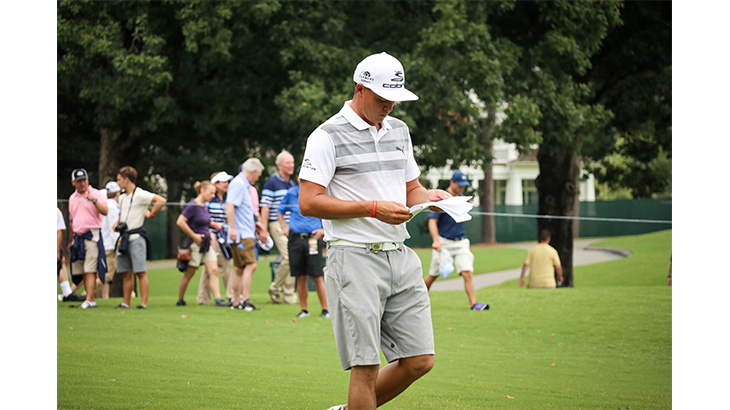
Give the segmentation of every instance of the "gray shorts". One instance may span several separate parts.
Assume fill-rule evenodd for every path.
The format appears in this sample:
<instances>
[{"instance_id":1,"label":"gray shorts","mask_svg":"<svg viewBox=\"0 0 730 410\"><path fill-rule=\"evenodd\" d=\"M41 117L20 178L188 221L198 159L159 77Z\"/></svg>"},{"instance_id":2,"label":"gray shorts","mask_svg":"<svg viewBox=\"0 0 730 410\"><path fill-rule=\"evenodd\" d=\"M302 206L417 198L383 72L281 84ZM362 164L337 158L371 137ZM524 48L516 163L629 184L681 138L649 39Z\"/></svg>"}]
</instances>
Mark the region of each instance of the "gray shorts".
<instances>
[{"instance_id":1,"label":"gray shorts","mask_svg":"<svg viewBox=\"0 0 730 410\"><path fill-rule=\"evenodd\" d=\"M128 252L124 254L117 252L117 272L123 273L126 272L132 272L137 273L146 272L146 242L142 236L128 242Z\"/></svg>"},{"instance_id":2,"label":"gray shorts","mask_svg":"<svg viewBox=\"0 0 730 410\"><path fill-rule=\"evenodd\" d=\"M391 362L406 357L434 354L434 341L429 296L423 280L421 263L415 252L404 246L397 250L374 253L362 248L343 246L329 246L327 252L327 265L325 269L326 294L336 342L343 370L347 370L354 366L379 365L381 348L387 361Z\"/></svg>"}]
</instances>

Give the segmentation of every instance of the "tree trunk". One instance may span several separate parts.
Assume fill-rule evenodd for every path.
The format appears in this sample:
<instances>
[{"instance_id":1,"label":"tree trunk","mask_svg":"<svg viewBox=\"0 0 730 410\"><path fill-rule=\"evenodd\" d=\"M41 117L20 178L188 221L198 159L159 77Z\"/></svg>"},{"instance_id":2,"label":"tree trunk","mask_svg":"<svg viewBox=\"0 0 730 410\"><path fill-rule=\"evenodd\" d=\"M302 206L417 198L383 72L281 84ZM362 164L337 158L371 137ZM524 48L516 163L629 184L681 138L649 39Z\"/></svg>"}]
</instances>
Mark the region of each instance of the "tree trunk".
<instances>
[{"instance_id":1,"label":"tree trunk","mask_svg":"<svg viewBox=\"0 0 730 410\"><path fill-rule=\"evenodd\" d=\"M99 162L99 183L98 188L100 189L104 188L107 182L116 180L117 173L120 168L119 155L118 157L119 149L118 144L121 134L121 130L112 130L105 128L100 130L101 140Z\"/></svg>"},{"instance_id":2,"label":"tree trunk","mask_svg":"<svg viewBox=\"0 0 730 410\"><path fill-rule=\"evenodd\" d=\"M166 224L167 231L166 258L175 258L177 254L177 249L181 242L181 232L176 223L178 218L182 211L182 207L178 206L167 206L167 210L166 215L167 219ZM175 202L179 201L180 184L176 181L172 181L168 180L167 200L170 202Z\"/></svg>"},{"instance_id":3,"label":"tree trunk","mask_svg":"<svg viewBox=\"0 0 730 410\"><path fill-rule=\"evenodd\" d=\"M574 197L574 204L573 209L574 211L572 216L576 217L576 218L580 216L580 172L582 160L582 156L577 156L575 159L579 167L575 177L574 185L576 190ZM580 220L574 218L573 223L573 238L578 238L580 235Z\"/></svg>"},{"instance_id":4,"label":"tree trunk","mask_svg":"<svg viewBox=\"0 0 730 410\"><path fill-rule=\"evenodd\" d=\"M493 141L492 136L496 123L496 105L489 105L487 109L488 113L488 117L483 122L484 132L482 138L482 142L489 147L489 161L485 160L483 163L484 178L482 182L482 196L480 200L483 212L488 213L493 213L495 201L493 173ZM482 216L482 243L492 243L496 242L496 228L494 215L491 214Z\"/></svg>"},{"instance_id":5,"label":"tree trunk","mask_svg":"<svg viewBox=\"0 0 730 410\"><path fill-rule=\"evenodd\" d=\"M564 149L558 152L547 152L551 149L540 146L538 153L538 158L540 173L536 181L539 199L538 215L568 216L572 218L575 214L575 198L578 194L576 183L578 179L580 170L580 159L568 149ZM573 272L573 221L569 219L554 219L538 218L537 224L538 230L547 229L551 232L551 245L558 251L563 271L563 287L574 287Z\"/></svg>"},{"instance_id":6,"label":"tree trunk","mask_svg":"<svg viewBox=\"0 0 730 410\"><path fill-rule=\"evenodd\" d=\"M486 213L494 213L494 185L492 169L492 163L488 162L483 165L484 177L482 184L482 198L479 200L482 205L482 211ZM492 243L496 242L496 229L494 215L488 214L490 215L482 215L482 243Z\"/></svg>"}]
</instances>

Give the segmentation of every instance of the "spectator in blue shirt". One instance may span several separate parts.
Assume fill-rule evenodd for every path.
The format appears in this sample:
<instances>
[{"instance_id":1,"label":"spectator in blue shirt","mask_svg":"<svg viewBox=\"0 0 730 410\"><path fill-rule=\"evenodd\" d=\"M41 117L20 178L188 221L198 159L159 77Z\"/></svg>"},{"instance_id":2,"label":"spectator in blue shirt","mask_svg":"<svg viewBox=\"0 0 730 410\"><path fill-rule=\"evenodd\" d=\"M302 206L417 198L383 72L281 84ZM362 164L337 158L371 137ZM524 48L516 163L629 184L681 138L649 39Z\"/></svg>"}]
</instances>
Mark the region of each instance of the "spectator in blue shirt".
<instances>
[{"instance_id":1,"label":"spectator in blue shirt","mask_svg":"<svg viewBox=\"0 0 730 410\"><path fill-rule=\"evenodd\" d=\"M473 279L473 265L474 257L470 250L470 241L466 236L464 222L458 223L446 213L431 212L429 216L428 227L433 240L432 247L432 259L429 273L425 278L425 284L429 289L440 273L440 260L448 255L453 258L453 263L456 269L463 278L465 290L472 310L484 310L489 309L489 304L481 304L476 302L475 289ZM457 170L453 174L447 190L452 196L462 196L466 188L470 185L466 175L462 172Z\"/></svg>"},{"instance_id":2,"label":"spectator in blue shirt","mask_svg":"<svg viewBox=\"0 0 730 410\"><path fill-rule=\"evenodd\" d=\"M323 275L323 250L325 246L323 239L324 231L321 219L312 217L306 217L301 214L299 207L299 185L295 186L289 189L281 201L278 208L278 218L282 233L288 237L288 246L291 276L296 277L296 285L301 310L296 317L301 318L310 316L307 302L308 292L307 275L311 276L315 284L317 293L322 309L321 318L330 318L327 303ZM285 220L288 213L289 223Z\"/></svg>"}]
</instances>

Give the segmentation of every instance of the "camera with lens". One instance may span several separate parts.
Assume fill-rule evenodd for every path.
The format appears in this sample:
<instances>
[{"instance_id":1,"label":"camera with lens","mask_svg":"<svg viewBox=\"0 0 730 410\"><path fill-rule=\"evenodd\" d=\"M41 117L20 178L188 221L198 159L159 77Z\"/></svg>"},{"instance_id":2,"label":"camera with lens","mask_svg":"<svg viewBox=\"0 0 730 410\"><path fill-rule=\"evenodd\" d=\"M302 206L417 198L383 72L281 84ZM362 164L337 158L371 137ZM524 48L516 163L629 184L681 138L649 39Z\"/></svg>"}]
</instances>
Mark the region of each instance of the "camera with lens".
<instances>
[{"instance_id":1,"label":"camera with lens","mask_svg":"<svg viewBox=\"0 0 730 410\"><path fill-rule=\"evenodd\" d=\"M128 226L126 222L119 222L115 230L121 234L122 234L128 230Z\"/></svg>"}]
</instances>

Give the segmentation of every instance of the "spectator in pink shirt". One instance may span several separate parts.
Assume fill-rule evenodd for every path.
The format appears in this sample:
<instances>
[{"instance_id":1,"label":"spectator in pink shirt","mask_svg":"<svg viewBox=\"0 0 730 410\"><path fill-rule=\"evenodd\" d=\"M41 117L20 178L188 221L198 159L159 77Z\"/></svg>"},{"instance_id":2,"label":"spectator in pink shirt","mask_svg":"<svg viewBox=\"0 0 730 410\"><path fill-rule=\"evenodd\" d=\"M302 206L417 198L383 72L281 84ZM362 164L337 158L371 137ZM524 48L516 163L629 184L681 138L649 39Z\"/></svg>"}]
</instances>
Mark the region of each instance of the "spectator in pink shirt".
<instances>
[{"instance_id":1,"label":"spectator in pink shirt","mask_svg":"<svg viewBox=\"0 0 730 410\"><path fill-rule=\"evenodd\" d=\"M77 190L69 197L69 250L71 254L71 269L72 275L82 275L86 293L86 300L80 305L83 309L96 307L94 295L96 283L97 272L103 284L106 271L106 261L103 241L101 237L102 219L108 212L106 197L98 190L90 186L88 179L88 174L85 169L79 168L72 171L72 184Z\"/></svg>"}]
</instances>

